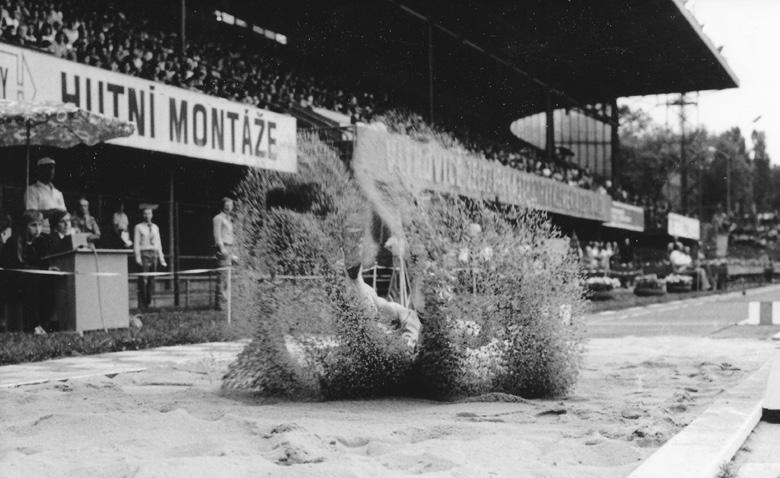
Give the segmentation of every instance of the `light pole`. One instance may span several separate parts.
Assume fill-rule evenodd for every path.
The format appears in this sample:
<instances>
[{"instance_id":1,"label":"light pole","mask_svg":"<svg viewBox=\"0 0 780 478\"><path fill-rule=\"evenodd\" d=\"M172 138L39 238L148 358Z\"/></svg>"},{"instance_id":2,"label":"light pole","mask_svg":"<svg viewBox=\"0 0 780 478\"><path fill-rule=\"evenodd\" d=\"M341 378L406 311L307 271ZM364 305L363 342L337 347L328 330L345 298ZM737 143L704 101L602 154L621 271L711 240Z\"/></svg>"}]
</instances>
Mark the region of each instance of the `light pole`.
<instances>
[{"instance_id":1,"label":"light pole","mask_svg":"<svg viewBox=\"0 0 780 478\"><path fill-rule=\"evenodd\" d=\"M727 154L719 149L712 146L708 146L707 149L710 153L716 154L720 154L724 156L726 160L726 189L727 197L726 201L727 207L727 214L731 214L731 157Z\"/></svg>"}]
</instances>

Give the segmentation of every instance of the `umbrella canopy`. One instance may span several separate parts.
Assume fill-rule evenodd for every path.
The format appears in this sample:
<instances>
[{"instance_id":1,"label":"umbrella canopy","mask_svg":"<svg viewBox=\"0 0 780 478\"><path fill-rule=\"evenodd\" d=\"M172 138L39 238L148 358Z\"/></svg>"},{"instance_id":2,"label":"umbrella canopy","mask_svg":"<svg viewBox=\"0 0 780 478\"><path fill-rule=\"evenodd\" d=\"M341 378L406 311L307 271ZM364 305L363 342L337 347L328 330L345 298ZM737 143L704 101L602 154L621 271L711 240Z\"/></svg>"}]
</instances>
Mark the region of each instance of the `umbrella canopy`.
<instances>
[{"instance_id":1,"label":"umbrella canopy","mask_svg":"<svg viewBox=\"0 0 780 478\"><path fill-rule=\"evenodd\" d=\"M128 122L83 110L70 103L35 103L16 101L0 100L0 146L27 145L35 145L67 148L80 144L93 145L110 139L129 136L134 133L134 125Z\"/></svg>"}]
</instances>

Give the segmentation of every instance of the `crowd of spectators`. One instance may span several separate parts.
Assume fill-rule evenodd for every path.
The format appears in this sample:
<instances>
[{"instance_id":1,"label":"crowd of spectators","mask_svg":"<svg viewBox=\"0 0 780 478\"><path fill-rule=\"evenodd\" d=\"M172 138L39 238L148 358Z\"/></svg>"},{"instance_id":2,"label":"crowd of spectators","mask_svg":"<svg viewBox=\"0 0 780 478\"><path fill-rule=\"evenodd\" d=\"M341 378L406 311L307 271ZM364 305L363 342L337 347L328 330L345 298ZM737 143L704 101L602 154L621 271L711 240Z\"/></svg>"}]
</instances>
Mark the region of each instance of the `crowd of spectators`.
<instances>
[{"instance_id":1,"label":"crowd of spectators","mask_svg":"<svg viewBox=\"0 0 780 478\"><path fill-rule=\"evenodd\" d=\"M370 92L351 92L326 84L314 77L293 69L279 52L281 46L271 42L262 46L235 38L204 35L189 39L185 53L179 52L179 35L155 24L154 16L136 14L130 11L122 11L111 2L94 1L2 0L0 4L0 40L46 51L59 57L113 71L124 73L270 109L283 110L294 104L302 106L319 106L350 115L356 120L369 116L385 99L376 98Z\"/></svg>"},{"instance_id":2,"label":"crowd of spectators","mask_svg":"<svg viewBox=\"0 0 780 478\"><path fill-rule=\"evenodd\" d=\"M299 68L281 52L285 47L274 42L251 42L227 36L200 35L189 39L184 53L180 52L178 35L157 24L152 16L121 10L110 2L37 0L0 0L0 40L47 51L56 56L102 68L194 90L276 111L287 111L293 107L320 107L348 115L353 123L371 121L397 107L388 96L362 91L351 91L325 82ZM600 180L572 162L564 150L551 162L533 147L499 142L474 133L447 127L448 137L457 139L458 146L493 161L573 186L608 194L621 201L644 205L643 201L612 185L609 180ZM426 129L420 115L409 114L400 128L411 134L419 134Z\"/></svg>"}]
</instances>

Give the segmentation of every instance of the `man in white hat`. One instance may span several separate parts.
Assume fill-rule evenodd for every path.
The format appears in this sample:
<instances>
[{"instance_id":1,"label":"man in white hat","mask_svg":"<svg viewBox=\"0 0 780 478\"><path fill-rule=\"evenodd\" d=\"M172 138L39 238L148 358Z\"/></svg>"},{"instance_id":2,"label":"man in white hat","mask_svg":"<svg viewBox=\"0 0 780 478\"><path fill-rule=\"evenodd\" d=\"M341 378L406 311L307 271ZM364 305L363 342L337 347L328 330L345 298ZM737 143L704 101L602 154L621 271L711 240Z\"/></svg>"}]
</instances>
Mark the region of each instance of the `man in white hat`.
<instances>
[{"instance_id":1,"label":"man in white hat","mask_svg":"<svg viewBox=\"0 0 780 478\"><path fill-rule=\"evenodd\" d=\"M65 203L63 195L53 184L53 180L55 175L55 161L49 157L43 157L36 162L36 176L37 180L34 184L29 185L25 193L25 209L41 211L44 215L44 232L49 232L48 219L50 215L56 211L66 211Z\"/></svg>"}]
</instances>

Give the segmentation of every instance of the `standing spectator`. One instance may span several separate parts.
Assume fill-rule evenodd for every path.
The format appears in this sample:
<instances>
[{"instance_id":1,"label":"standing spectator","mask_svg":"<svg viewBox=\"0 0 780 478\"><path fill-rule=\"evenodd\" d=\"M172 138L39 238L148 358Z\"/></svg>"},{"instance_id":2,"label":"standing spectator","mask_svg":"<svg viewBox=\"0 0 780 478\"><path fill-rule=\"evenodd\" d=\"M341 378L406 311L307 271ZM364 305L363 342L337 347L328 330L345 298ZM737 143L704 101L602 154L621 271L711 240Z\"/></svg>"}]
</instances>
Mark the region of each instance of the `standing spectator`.
<instances>
[{"instance_id":1,"label":"standing spectator","mask_svg":"<svg viewBox=\"0 0 780 478\"><path fill-rule=\"evenodd\" d=\"M158 226L152 222L153 216L153 211L158 205L142 204L143 221L134 227L134 253L136 262L142 273L153 273L157 271L158 261L163 268L167 266L164 258L160 235ZM154 277L141 275L138 280L138 307L144 309L150 307L154 288Z\"/></svg>"},{"instance_id":2,"label":"standing spectator","mask_svg":"<svg viewBox=\"0 0 780 478\"><path fill-rule=\"evenodd\" d=\"M53 184L53 180L55 176L55 162L52 158L44 157L37 161L36 166L36 175L37 181L28 187L25 193L25 204L27 210L36 210L41 212L44 216L43 223L43 232L48 233L50 230L48 217L55 211L66 211L64 198L62 194Z\"/></svg>"},{"instance_id":3,"label":"standing spectator","mask_svg":"<svg viewBox=\"0 0 780 478\"><path fill-rule=\"evenodd\" d=\"M608 270L610 269L610 260L614 253L611 243L607 241L606 243L602 242L601 245L598 260L599 258L599 265L601 269Z\"/></svg>"},{"instance_id":4,"label":"standing spectator","mask_svg":"<svg viewBox=\"0 0 780 478\"><path fill-rule=\"evenodd\" d=\"M101 233L96 219L90 214L89 207L89 201L83 197L79 199L79 204L77 209L73 215L72 222L73 228L78 232L84 233L88 234L87 240L92 243L96 242L101 238Z\"/></svg>"},{"instance_id":5,"label":"standing spectator","mask_svg":"<svg viewBox=\"0 0 780 478\"><path fill-rule=\"evenodd\" d=\"M630 238L626 237L620 249L620 261L622 265L627 266L632 266L634 262L635 256L634 252L634 248Z\"/></svg>"},{"instance_id":6,"label":"standing spectator","mask_svg":"<svg viewBox=\"0 0 780 478\"><path fill-rule=\"evenodd\" d=\"M586 246L584 251L585 255L585 260L588 268L593 269L597 269L598 265L599 249L594 241L590 241Z\"/></svg>"},{"instance_id":7,"label":"standing spectator","mask_svg":"<svg viewBox=\"0 0 780 478\"><path fill-rule=\"evenodd\" d=\"M231 214L233 209L233 201L226 197L221 199L221 212L214 216L212 221L213 229L213 236L218 267L223 268L229 268L236 261L236 257L232 251L234 238ZM218 280L215 303L217 310L221 310L221 302L227 301L230 284L228 280L228 276L227 271L221 270L218 274Z\"/></svg>"}]
</instances>

